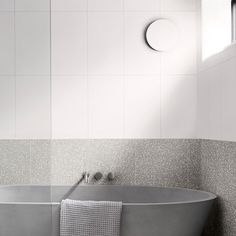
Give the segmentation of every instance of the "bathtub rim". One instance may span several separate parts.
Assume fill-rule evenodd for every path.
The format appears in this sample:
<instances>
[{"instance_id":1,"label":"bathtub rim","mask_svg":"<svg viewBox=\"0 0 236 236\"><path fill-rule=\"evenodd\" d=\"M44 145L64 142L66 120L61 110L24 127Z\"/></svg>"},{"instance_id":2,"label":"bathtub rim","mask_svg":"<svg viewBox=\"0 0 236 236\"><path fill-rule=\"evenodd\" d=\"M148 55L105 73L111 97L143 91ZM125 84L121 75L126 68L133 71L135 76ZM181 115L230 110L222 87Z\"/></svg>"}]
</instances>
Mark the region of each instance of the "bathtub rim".
<instances>
[{"instance_id":1,"label":"bathtub rim","mask_svg":"<svg viewBox=\"0 0 236 236\"><path fill-rule=\"evenodd\" d=\"M217 199L217 195L211 192L206 191L181 187L167 187L155 186L135 185L81 185L77 187L86 187L91 188L96 186L97 187L123 187L150 188L155 188L172 189L185 190L195 192L200 192L207 195L208 196L207 198L203 198L199 200L170 202L165 202L157 203L153 202L143 203L142 202L138 203L126 203L122 202L123 207L124 206L147 206L156 205L154 206L163 205L174 205L187 204L200 203L209 201L213 201ZM59 202L1 202L0 200L0 205L47 205L56 206L62 204ZM74 185L59 185L33 184L16 184L12 185L0 185L0 190L1 188L14 187L51 187L49 186L56 187L71 187Z\"/></svg>"}]
</instances>

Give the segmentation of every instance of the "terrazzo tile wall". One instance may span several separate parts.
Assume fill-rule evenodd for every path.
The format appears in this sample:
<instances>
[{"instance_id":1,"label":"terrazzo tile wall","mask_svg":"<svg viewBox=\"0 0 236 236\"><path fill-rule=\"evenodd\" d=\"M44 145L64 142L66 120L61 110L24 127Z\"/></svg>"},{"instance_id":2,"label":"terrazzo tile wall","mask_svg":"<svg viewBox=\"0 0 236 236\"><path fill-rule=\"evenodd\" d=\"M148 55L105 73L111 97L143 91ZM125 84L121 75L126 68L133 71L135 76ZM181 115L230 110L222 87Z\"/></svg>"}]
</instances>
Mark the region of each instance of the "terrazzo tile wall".
<instances>
[{"instance_id":1,"label":"terrazzo tile wall","mask_svg":"<svg viewBox=\"0 0 236 236\"><path fill-rule=\"evenodd\" d=\"M115 172L116 178L113 184L127 184L150 185L173 186L180 186L192 188L197 188L199 177L199 162L197 152L198 141L194 140L172 140L168 139L158 140L125 140L52 140L52 184L72 184L77 181L83 171L87 171L93 174L98 170L106 174L110 171Z\"/></svg>"},{"instance_id":2,"label":"terrazzo tile wall","mask_svg":"<svg viewBox=\"0 0 236 236\"><path fill-rule=\"evenodd\" d=\"M199 142L196 140L178 139L144 140L121 140L30 140L0 141L0 156L1 160L0 184L53 184L57 185L62 184L72 184L76 183L84 171L89 171L91 175L98 171L100 171L106 174L110 171L115 172L116 178L112 184L131 184L148 185L171 186L177 186L193 188L197 188L199 184L199 167L198 150ZM107 183L104 179L100 184Z\"/></svg>"},{"instance_id":3,"label":"terrazzo tile wall","mask_svg":"<svg viewBox=\"0 0 236 236\"><path fill-rule=\"evenodd\" d=\"M50 140L0 140L0 184L49 184L51 179L51 173L50 144Z\"/></svg>"}]
</instances>

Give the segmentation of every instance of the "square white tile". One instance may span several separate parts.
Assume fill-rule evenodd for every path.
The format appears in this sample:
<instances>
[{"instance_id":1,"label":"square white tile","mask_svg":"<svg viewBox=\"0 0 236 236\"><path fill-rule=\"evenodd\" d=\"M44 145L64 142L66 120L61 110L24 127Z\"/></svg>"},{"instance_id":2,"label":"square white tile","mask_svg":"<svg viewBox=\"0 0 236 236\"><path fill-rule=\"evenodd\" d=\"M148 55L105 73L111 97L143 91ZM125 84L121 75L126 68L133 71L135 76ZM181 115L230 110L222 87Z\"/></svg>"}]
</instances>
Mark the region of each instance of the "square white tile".
<instances>
[{"instance_id":1,"label":"square white tile","mask_svg":"<svg viewBox=\"0 0 236 236\"><path fill-rule=\"evenodd\" d=\"M15 0L15 10L18 11L50 11L50 8L51 0Z\"/></svg>"},{"instance_id":2,"label":"square white tile","mask_svg":"<svg viewBox=\"0 0 236 236\"><path fill-rule=\"evenodd\" d=\"M15 137L15 77L13 76L0 76L0 127L0 139L14 139Z\"/></svg>"},{"instance_id":3,"label":"square white tile","mask_svg":"<svg viewBox=\"0 0 236 236\"><path fill-rule=\"evenodd\" d=\"M123 13L105 13L89 12L88 15L88 74L93 75L105 75L109 74L114 75L119 75L123 73Z\"/></svg>"},{"instance_id":4,"label":"square white tile","mask_svg":"<svg viewBox=\"0 0 236 236\"><path fill-rule=\"evenodd\" d=\"M16 139L48 139L51 137L50 116L50 76L17 76L16 79Z\"/></svg>"},{"instance_id":5,"label":"square white tile","mask_svg":"<svg viewBox=\"0 0 236 236\"><path fill-rule=\"evenodd\" d=\"M0 11L14 11L14 0L0 0Z\"/></svg>"},{"instance_id":6,"label":"square white tile","mask_svg":"<svg viewBox=\"0 0 236 236\"><path fill-rule=\"evenodd\" d=\"M160 85L160 77L156 76L126 76L125 85L125 138L160 138L160 102L161 102L160 98L161 94Z\"/></svg>"},{"instance_id":7,"label":"square white tile","mask_svg":"<svg viewBox=\"0 0 236 236\"><path fill-rule=\"evenodd\" d=\"M21 75L50 75L50 13L38 12L18 12L15 14L16 20L16 74Z\"/></svg>"},{"instance_id":8,"label":"square white tile","mask_svg":"<svg viewBox=\"0 0 236 236\"><path fill-rule=\"evenodd\" d=\"M206 74L208 76L209 84L209 138L212 139L221 139L222 125L222 78L218 67L213 67L208 70Z\"/></svg>"},{"instance_id":9,"label":"square white tile","mask_svg":"<svg viewBox=\"0 0 236 236\"><path fill-rule=\"evenodd\" d=\"M134 13L126 12L125 15L125 37L124 35L125 41L125 74L128 75L160 75L160 71L161 65L160 63L161 55L159 52L155 51L148 46L145 40L145 34L147 26L156 19L157 19L161 16L157 13L149 13L151 14L143 13Z\"/></svg>"},{"instance_id":10,"label":"square white tile","mask_svg":"<svg viewBox=\"0 0 236 236\"><path fill-rule=\"evenodd\" d=\"M124 7L126 11L161 11L161 0L124 0Z\"/></svg>"},{"instance_id":11,"label":"square white tile","mask_svg":"<svg viewBox=\"0 0 236 236\"><path fill-rule=\"evenodd\" d=\"M53 76L52 79L52 137L56 139L71 138L88 138L88 128L87 95L87 80L86 76Z\"/></svg>"},{"instance_id":12,"label":"square white tile","mask_svg":"<svg viewBox=\"0 0 236 236\"><path fill-rule=\"evenodd\" d=\"M201 72L198 77L198 91L197 110L197 128L198 138L207 139L210 137L209 134L209 119L210 99L210 94L209 96L210 86L208 73L204 72Z\"/></svg>"},{"instance_id":13,"label":"square white tile","mask_svg":"<svg viewBox=\"0 0 236 236\"><path fill-rule=\"evenodd\" d=\"M86 13L82 12L53 12L52 15L52 75L85 75L87 72L87 18Z\"/></svg>"},{"instance_id":14,"label":"square white tile","mask_svg":"<svg viewBox=\"0 0 236 236\"><path fill-rule=\"evenodd\" d=\"M196 117L197 95L197 81L196 76L168 76L162 77L161 88L161 134L162 138L196 138Z\"/></svg>"},{"instance_id":15,"label":"square white tile","mask_svg":"<svg viewBox=\"0 0 236 236\"><path fill-rule=\"evenodd\" d=\"M123 76L89 76L89 85L88 89L89 93L89 138L123 138L123 99L124 91Z\"/></svg>"},{"instance_id":16,"label":"square white tile","mask_svg":"<svg viewBox=\"0 0 236 236\"><path fill-rule=\"evenodd\" d=\"M176 46L173 50L166 52L162 53L162 73L171 75L178 74L197 74L197 31L196 14L194 13L180 12L182 13L167 13L163 14L163 17L168 18L173 21L176 25L177 29L179 33L176 39Z\"/></svg>"},{"instance_id":17,"label":"square white tile","mask_svg":"<svg viewBox=\"0 0 236 236\"><path fill-rule=\"evenodd\" d=\"M88 10L91 11L122 11L123 9L123 0L87 0L88 2Z\"/></svg>"},{"instance_id":18,"label":"square white tile","mask_svg":"<svg viewBox=\"0 0 236 236\"><path fill-rule=\"evenodd\" d=\"M218 66L220 75L222 79L222 136L223 140L230 141L236 141L236 127L235 123L236 117L236 111L235 107L236 95L235 91L236 85L235 74L236 76L236 61L235 56L234 58Z\"/></svg>"},{"instance_id":19,"label":"square white tile","mask_svg":"<svg viewBox=\"0 0 236 236\"><path fill-rule=\"evenodd\" d=\"M86 11L87 9L87 0L51 0L51 3L52 11Z\"/></svg>"},{"instance_id":20,"label":"square white tile","mask_svg":"<svg viewBox=\"0 0 236 236\"><path fill-rule=\"evenodd\" d=\"M196 11L197 9L197 1L199 0L161 0L162 11Z\"/></svg>"},{"instance_id":21,"label":"square white tile","mask_svg":"<svg viewBox=\"0 0 236 236\"><path fill-rule=\"evenodd\" d=\"M1 35L0 40L0 75L12 75L15 73L14 70L15 65L14 62L15 61L14 56L14 13L6 12L0 12L0 31Z\"/></svg>"}]
</instances>

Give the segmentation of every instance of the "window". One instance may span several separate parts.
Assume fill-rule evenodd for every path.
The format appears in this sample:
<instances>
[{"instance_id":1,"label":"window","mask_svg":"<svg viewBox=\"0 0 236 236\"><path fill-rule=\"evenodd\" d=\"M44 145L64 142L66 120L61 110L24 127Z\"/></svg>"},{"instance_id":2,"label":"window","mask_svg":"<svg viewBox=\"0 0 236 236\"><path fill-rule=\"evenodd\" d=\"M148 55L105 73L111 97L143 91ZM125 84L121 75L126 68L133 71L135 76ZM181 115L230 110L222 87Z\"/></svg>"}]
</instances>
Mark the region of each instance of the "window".
<instances>
[{"instance_id":1,"label":"window","mask_svg":"<svg viewBox=\"0 0 236 236\"><path fill-rule=\"evenodd\" d=\"M236 0L232 0L231 3L231 10L232 14L231 12L232 20L232 42L235 42L236 40Z\"/></svg>"}]
</instances>

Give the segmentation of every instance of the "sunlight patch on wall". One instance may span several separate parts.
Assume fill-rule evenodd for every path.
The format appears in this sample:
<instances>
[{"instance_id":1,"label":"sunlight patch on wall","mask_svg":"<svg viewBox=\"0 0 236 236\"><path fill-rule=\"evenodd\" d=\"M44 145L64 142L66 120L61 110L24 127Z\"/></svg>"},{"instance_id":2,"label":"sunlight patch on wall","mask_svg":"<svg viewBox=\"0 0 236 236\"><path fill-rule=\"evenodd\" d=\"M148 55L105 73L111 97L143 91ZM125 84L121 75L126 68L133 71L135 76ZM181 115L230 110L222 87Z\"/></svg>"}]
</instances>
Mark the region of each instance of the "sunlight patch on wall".
<instances>
[{"instance_id":1,"label":"sunlight patch on wall","mask_svg":"<svg viewBox=\"0 0 236 236\"><path fill-rule=\"evenodd\" d=\"M210 56L220 52L226 47L231 44L231 0L202 0L202 61Z\"/></svg>"}]
</instances>

